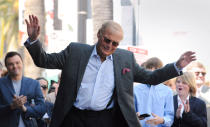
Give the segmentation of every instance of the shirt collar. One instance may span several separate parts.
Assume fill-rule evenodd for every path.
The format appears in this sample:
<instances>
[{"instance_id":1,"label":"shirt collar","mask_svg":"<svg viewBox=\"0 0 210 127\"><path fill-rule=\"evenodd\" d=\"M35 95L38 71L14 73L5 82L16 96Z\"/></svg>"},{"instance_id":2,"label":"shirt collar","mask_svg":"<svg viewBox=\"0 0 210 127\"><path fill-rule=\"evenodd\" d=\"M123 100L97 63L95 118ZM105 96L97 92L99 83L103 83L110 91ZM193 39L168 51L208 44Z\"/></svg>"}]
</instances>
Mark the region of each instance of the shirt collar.
<instances>
[{"instance_id":1,"label":"shirt collar","mask_svg":"<svg viewBox=\"0 0 210 127\"><path fill-rule=\"evenodd\" d=\"M93 51L91 55L91 57L95 57L100 58L100 57L97 52L96 47L96 46L95 44ZM106 59L108 59L112 61L113 61L113 57L112 54L106 57Z\"/></svg>"},{"instance_id":2,"label":"shirt collar","mask_svg":"<svg viewBox=\"0 0 210 127\"><path fill-rule=\"evenodd\" d=\"M178 103L182 103L181 98L178 96L180 95L177 96L178 102ZM189 100L189 94L184 102L186 105L186 101Z\"/></svg>"},{"instance_id":3,"label":"shirt collar","mask_svg":"<svg viewBox=\"0 0 210 127\"><path fill-rule=\"evenodd\" d=\"M201 91L203 86L202 84L199 89L198 87L197 90L197 91Z\"/></svg>"},{"instance_id":4,"label":"shirt collar","mask_svg":"<svg viewBox=\"0 0 210 127\"><path fill-rule=\"evenodd\" d=\"M179 105L182 105L180 113L180 117L182 118L182 115L184 111L184 104L182 102L180 97L178 96L180 95L177 95L178 105L179 108ZM190 98L189 94L187 98L184 102L186 104L187 99L189 102L189 96Z\"/></svg>"}]
</instances>

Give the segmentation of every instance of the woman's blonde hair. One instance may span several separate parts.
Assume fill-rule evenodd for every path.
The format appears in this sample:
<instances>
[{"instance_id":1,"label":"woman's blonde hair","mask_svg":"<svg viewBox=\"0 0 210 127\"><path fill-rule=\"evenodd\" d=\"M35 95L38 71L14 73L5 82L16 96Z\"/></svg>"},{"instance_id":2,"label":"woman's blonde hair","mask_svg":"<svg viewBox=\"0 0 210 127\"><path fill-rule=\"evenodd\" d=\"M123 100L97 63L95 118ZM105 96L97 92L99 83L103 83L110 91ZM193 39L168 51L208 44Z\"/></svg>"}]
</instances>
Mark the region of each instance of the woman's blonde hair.
<instances>
[{"instance_id":1,"label":"woman's blonde hair","mask_svg":"<svg viewBox=\"0 0 210 127\"><path fill-rule=\"evenodd\" d=\"M189 92L191 96L196 96L196 87L195 76L193 72L184 72L183 75L180 76L176 78L176 80L177 82L177 79L181 79L183 83L184 81L187 85L188 83L189 88L190 88Z\"/></svg>"}]
</instances>

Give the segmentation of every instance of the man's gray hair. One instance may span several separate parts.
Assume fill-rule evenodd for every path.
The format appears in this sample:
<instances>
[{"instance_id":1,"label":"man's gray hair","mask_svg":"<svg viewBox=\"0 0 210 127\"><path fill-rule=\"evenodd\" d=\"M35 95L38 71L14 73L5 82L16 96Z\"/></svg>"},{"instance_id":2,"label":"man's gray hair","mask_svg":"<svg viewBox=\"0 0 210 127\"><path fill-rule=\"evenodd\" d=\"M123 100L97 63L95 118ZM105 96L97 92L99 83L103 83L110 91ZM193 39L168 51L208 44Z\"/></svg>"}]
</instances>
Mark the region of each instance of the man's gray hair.
<instances>
[{"instance_id":1,"label":"man's gray hair","mask_svg":"<svg viewBox=\"0 0 210 127\"><path fill-rule=\"evenodd\" d=\"M118 23L111 20L110 20L106 22L102 24L102 25L98 32L101 34L105 34L104 33L107 28L112 28L110 29L114 32L118 31L123 33L123 30L121 26L120 27L120 23L119 25Z\"/></svg>"}]
</instances>

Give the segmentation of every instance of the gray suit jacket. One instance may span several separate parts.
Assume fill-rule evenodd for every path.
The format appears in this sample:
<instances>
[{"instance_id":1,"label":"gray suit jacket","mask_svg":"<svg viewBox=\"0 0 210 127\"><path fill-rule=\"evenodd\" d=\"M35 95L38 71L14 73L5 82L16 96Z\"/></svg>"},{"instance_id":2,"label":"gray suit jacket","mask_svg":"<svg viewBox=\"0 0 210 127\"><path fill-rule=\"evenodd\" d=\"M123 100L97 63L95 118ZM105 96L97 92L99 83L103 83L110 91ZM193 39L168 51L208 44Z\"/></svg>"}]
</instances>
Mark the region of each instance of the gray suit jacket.
<instances>
[{"instance_id":1,"label":"gray suit jacket","mask_svg":"<svg viewBox=\"0 0 210 127\"><path fill-rule=\"evenodd\" d=\"M72 43L65 49L59 53L48 54L41 48L41 44L39 41L31 45L26 45L27 48L33 59L35 64L40 67L51 69L62 69L61 81L53 113L51 127L59 127L62 123L66 115L67 115L76 99L78 90L81 84L82 79L90 56L94 48L94 46L84 44L76 43ZM178 74L173 64L168 64L163 68L152 72L144 69L139 66L136 62L133 53L126 50L121 49L117 49L113 55L114 71L115 83L117 99L116 99L122 113L127 123L131 127L140 127L140 125L135 111L133 97L133 82L137 82L147 84L158 84L164 81L174 77L178 75ZM128 68L131 70L126 73L122 73L124 68Z\"/></svg>"}]
</instances>

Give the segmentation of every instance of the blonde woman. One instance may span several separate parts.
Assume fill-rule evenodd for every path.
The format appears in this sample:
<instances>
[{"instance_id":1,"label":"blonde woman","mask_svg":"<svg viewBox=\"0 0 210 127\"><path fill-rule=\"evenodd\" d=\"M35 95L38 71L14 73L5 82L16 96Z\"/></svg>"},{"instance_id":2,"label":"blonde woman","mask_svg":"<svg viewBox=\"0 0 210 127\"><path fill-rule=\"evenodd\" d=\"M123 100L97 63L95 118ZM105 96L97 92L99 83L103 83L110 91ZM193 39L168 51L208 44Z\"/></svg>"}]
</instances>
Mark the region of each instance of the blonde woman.
<instances>
[{"instance_id":1,"label":"blonde woman","mask_svg":"<svg viewBox=\"0 0 210 127\"><path fill-rule=\"evenodd\" d=\"M205 102L195 97L196 93L196 89L195 78L194 74L191 72L186 72L181 76L177 77L176 82L175 81L176 87L177 95L174 96L174 108L175 113L174 122L172 126L173 127L207 127L207 117L206 106Z\"/></svg>"}]
</instances>

